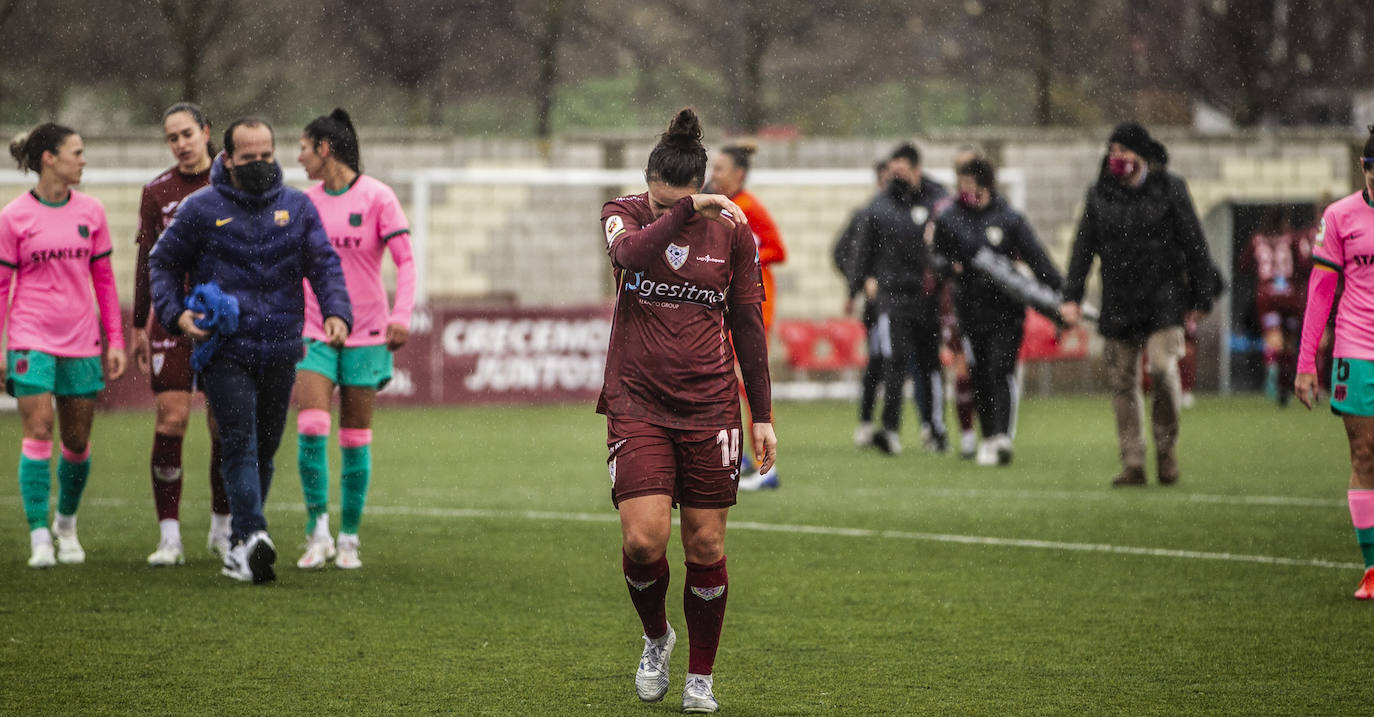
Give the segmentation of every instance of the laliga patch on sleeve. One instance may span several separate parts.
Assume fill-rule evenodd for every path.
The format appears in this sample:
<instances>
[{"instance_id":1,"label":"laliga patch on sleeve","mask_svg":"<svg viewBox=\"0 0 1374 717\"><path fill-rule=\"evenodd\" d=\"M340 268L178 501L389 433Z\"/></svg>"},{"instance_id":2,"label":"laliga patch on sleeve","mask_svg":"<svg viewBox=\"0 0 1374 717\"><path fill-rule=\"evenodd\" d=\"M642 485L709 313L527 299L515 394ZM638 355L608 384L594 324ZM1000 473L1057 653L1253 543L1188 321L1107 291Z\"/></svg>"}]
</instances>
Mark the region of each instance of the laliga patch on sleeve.
<instances>
[{"instance_id":1,"label":"laliga patch on sleeve","mask_svg":"<svg viewBox=\"0 0 1374 717\"><path fill-rule=\"evenodd\" d=\"M624 225L622 217L618 215L611 215L606 221L604 227L608 248L618 236L626 231Z\"/></svg>"},{"instance_id":2,"label":"laliga patch on sleeve","mask_svg":"<svg viewBox=\"0 0 1374 717\"><path fill-rule=\"evenodd\" d=\"M1320 222L1319 229L1314 241L1317 248L1323 247L1326 230L1326 220L1324 216Z\"/></svg>"}]
</instances>

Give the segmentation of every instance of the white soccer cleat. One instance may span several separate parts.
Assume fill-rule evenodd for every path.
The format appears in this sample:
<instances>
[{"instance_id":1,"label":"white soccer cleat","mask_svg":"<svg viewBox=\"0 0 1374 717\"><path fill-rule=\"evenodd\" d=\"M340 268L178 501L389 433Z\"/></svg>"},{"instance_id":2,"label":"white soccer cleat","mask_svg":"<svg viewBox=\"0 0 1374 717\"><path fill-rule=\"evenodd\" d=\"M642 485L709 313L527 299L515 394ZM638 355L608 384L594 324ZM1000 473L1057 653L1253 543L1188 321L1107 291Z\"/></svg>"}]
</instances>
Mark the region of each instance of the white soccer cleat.
<instances>
[{"instance_id":1,"label":"white soccer cleat","mask_svg":"<svg viewBox=\"0 0 1374 717\"><path fill-rule=\"evenodd\" d=\"M223 560L227 558L231 548L230 533L217 531L212 529L209 534L207 540L207 550L213 555Z\"/></svg>"},{"instance_id":2,"label":"white soccer cleat","mask_svg":"<svg viewBox=\"0 0 1374 717\"><path fill-rule=\"evenodd\" d=\"M996 450L997 464L1002 466L1009 465L1012 461L1014 454L1013 446L1011 438L1006 434L1000 434L992 439Z\"/></svg>"},{"instance_id":3,"label":"white soccer cleat","mask_svg":"<svg viewBox=\"0 0 1374 717\"><path fill-rule=\"evenodd\" d=\"M874 423L870 422L863 422L856 427L853 434L853 442L856 448L863 448L872 446L875 433Z\"/></svg>"},{"instance_id":4,"label":"white soccer cleat","mask_svg":"<svg viewBox=\"0 0 1374 717\"><path fill-rule=\"evenodd\" d=\"M986 467L998 465L998 443L994 440L990 438L984 440L979 444L975 458L975 465Z\"/></svg>"},{"instance_id":5,"label":"white soccer cleat","mask_svg":"<svg viewBox=\"0 0 1374 717\"><path fill-rule=\"evenodd\" d=\"M696 714L715 713L719 710L719 704L713 694L713 675L697 675L688 673L683 693L683 712Z\"/></svg>"},{"instance_id":6,"label":"white soccer cleat","mask_svg":"<svg viewBox=\"0 0 1374 717\"><path fill-rule=\"evenodd\" d=\"M358 569L362 567L362 563L359 557L360 542L356 535L340 534L338 544L337 555L335 561L335 567L342 569Z\"/></svg>"},{"instance_id":7,"label":"white soccer cleat","mask_svg":"<svg viewBox=\"0 0 1374 717\"><path fill-rule=\"evenodd\" d=\"M745 491L758 491L768 489L776 489L780 486L780 482L776 466L774 466L766 473L761 474L755 473L740 478L739 485L739 489Z\"/></svg>"},{"instance_id":8,"label":"white soccer cleat","mask_svg":"<svg viewBox=\"0 0 1374 717\"><path fill-rule=\"evenodd\" d=\"M248 566L245 545L241 543L231 547L225 554L221 575L242 582L251 582L254 578Z\"/></svg>"},{"instance_id":9,"label":"white soccer cleat","mask_svg":"<svg viewBox=\"0 0 1374 717\"><path fill-rule=\"evenodd\" d=\"M333 539L326 534L324 535L311 535L307 543L307 550L295 564L299 569L323 569L329 561L335 559L336 551Z\"/></svg>"},{"instance_id":10,"label":"white soccer cleat","mask_svg":"<svg viewBox=\"0 0 1374 717\"><path fill-rule=\"evenodd\" d=\"M154 567L163 567L183 565L185 561L183 548L180 543L172 543L160 542L156 549L147 559L148 565Z\"/></svg>"},{"instance_id":11,"label":"white soccer cleat","mask_svg":"<svg viewBox=\"0 0 1374 717\"><path fill-rule=\"evenodd\" d=\"M85 562L86 556L85 552L77 538L75 531L65 534L55 531L56 555L57 561L64 564L81 564Z\"/></svg>"},{"instance_id":12,"label":"white soccer cleat","mask_svg":"<svg viewBox=\"0 0 1374 717\"><path fill-rule=\"evenodd\" d=\"M254 583L259 584L270 582L276 579L274 565L276 558L275 546L267 532L260 530L250 535L244 547L247 565Z\"/></svg>"},{"instance_id":13,"label":"white soccer cleat","mask_svg":"<svg viewBox=\"0 0 1374 717\"><path fill-rule=\"evenodd\" d=\"M670 625L666 634L655 640L644 636L645 645L635 676L635 685L637 696L644 702L656 702L662 699L667 692L669 681L669 664L671 654L676 642L676 635Z\"/></svg>"},{"instance_id":14,"label":"white soccer cleat","mask_svg":"<svg viewBox=\"0 0 1374 717\"><path fill-rule=\"evenodd\" d=\"M56 566L56 559L54 551L54 547L51 542L32 544L31 556L27 563L30 568L50 568Z\"/></svg>"}]
</instances>

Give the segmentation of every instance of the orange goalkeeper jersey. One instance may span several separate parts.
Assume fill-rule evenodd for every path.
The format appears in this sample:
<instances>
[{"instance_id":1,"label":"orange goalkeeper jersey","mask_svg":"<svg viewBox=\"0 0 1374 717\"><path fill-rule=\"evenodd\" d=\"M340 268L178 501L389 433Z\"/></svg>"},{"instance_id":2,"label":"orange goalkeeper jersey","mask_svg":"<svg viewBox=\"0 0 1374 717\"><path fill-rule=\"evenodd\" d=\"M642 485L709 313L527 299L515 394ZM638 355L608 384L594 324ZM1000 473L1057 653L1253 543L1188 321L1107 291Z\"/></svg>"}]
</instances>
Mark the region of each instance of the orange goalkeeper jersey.
<instances>
[{"instance_id":1,"label":"orange goalkeeper jersey","mask_svg":"<svg viewBox=\"0 0 1374 717\"><path fill-rule=\"evenodd\" d=\"M762 308L765 331L769 331L773 322L775 289L773 277L769 268L771 264L784 262L786 258L786 250L776 225L767 211L755 196L747 190L742 190L731 198L745 214L756 244L761 268L765 299Z\"/></svg>"}]
</instances>

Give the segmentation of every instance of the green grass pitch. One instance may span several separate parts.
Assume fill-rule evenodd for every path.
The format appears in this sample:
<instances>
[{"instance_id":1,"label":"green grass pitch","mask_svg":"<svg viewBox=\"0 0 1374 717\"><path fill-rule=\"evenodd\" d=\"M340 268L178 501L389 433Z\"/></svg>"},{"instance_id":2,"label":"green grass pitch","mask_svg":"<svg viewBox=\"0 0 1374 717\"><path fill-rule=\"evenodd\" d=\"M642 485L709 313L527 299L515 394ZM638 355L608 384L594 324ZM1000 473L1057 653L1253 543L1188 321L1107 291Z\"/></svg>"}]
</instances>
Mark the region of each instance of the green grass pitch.
<instances>
[{"instance_id":1,"label":"green grass pitch","mask_svg":"<svg viewBox=\"0 0 1374 717\"><path fill-rule=\"evenodd\" d=\"M782 490L741 496L728 535L730 602L715 676L723 713L740 715L1075 714L1368 714L1374 693L1370 661L1374 606L1352 600L1361 562L1344 500L1349 470L1343 430L1327 410L1279 409L1259 398L1205 398L1183 416L1182 482L1173 488L1110 489L1116 454L1107 397L1031 398L1023 406L1015 463L1008 469L980 469L955 457L921 453L908 418L907 454L894 458L852 448L853 406L845 403L783 403L777 407ZM288 714L659 715L677 713L687 654L681 608L682 548L672 544L669 618L682 636L665 702L640 704L631 681L642 642L620 571L618 528L609 505L603 422L587 405L378 411L373 483L363 527L363 570L304 573L293 568L305 537L293 437L283 444L267 516L280 551L278 583L258 588L223 579L203 546L208 523L207 442L198 417L188 440L183 520L189 563L173 570L145 567L158 536L146 467L153 420L148 413L98 414L93 445L95 465L78 524L89 562L37 572L23 565L29 550L14 474L20 434L17 416L0 417L0 452L8 477L0 490L0 672L0 714ZM337 503L338 447L334 447L330 498Z\"/></svg>"}]
</instances>

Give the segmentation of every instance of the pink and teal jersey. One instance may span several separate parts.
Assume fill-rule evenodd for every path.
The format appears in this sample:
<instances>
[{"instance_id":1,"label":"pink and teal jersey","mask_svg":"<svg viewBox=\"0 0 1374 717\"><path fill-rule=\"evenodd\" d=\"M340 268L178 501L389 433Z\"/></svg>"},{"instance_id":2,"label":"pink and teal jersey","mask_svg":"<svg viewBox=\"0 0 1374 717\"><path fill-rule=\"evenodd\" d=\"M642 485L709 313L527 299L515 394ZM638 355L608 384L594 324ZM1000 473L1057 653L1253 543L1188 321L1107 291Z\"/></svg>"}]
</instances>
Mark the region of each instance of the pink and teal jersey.
<instances>
[{"instance_id":1,"label":"pink and teal jersey","mask_svg":"<svg viewBox=\"0 0 1374 717\"><path fill-rule=\"evenodd\" d=\"M1335 324L1334 357L1374 360L1374 210L1362 192L1357 192L1330 205L1325 211L1313 247L1312 256L1315 272L1326 268L1344 277L1344 292L1341 297ZM1304 340L1303 355L1310 353L1308 342ZM1323 297L1311 297L1309 301L1321 301ZM1324 312L1321 318L1323 324L1326 317Z\"/></svg>"},{"instance_id":2,"label":"pink and teal jersey","mask_svg":"<svg viewBox=\"0 0 1374 717\"><path fill-rule=\"evenodd\" d=\"M122 322L110 259L112 244L103 206L95 198L72 190L66 203L51 205L27 191L0 210L0 309L6 310L8 350L36 350L62 357L88 357L101 355L101 328L112 347L123 348Z\"/></svg>"},{"instance_id":3,"label":"pink and teal jersey","mask_svg":"<svg viewBox=\"0 0 1374 717\"><path fill-rule=\"evenodd\" d=\"M409 241L409 231L405 214L393 191L385 184L367 175L359 175L351 186L337 194L329 192L322 183L305 191L316 208L329 238L340 258L353 311L354 324L345 346L370 346L386 343L386 326L393 323L408 327L415 296L415 267ZM317 300L307 282L305 286L306 306L304 336L324 341L323 321ZM397 268L395 307L390 307L382 276L382 258L388 249Z\"/></svg>"}]
</instances>

